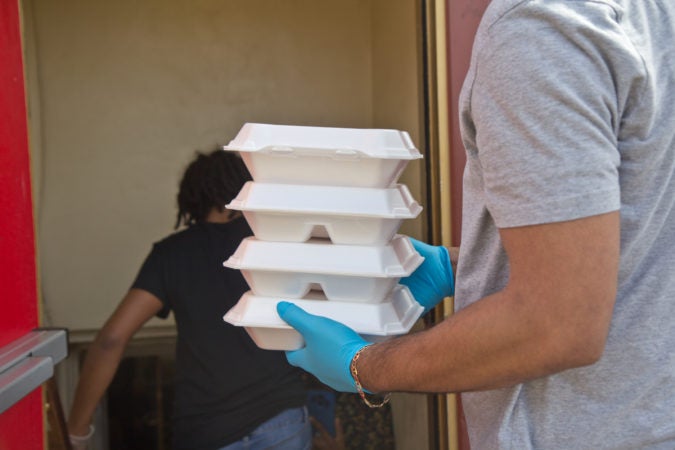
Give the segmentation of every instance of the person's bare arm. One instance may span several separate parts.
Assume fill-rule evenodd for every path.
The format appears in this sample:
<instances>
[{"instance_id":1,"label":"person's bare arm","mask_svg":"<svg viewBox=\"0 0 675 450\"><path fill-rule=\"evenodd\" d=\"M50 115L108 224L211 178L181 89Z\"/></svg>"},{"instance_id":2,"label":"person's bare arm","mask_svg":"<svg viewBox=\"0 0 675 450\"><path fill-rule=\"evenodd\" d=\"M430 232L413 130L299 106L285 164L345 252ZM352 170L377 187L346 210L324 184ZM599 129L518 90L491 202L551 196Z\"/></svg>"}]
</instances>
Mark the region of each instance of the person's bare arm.
<instances>
[{"instance_id":1,"label":"person's bare arm","mask_svg":"<svg viewBox=\"0 0 675 450\"><path fill-rule=\"evenodd\" d=\"M81 372L68 420L68 429L70 434L78 436L87 434L96 407L112 380L117 369L129 339L140 329L142 325L160 311L163 305L159 299L145 290L137 289L131 289L97 335L94 341L89 348Z\"/></svg>"},{"instance_id":2,"label":"person's bare arm","mask_svg":"<svg viewBox=\"0 0 675 450\"><path fill-rule=\"evenodd\" d=\"M503 387L571 368L592 364L601 357L610 323L616 295L619 252L619 212L615 212L567 222L505 229L499 231L510 262L510 279L505 289L478 301L429 330L368 347L358 361L358 370L363 386L373 392L399 391L446 392L479 390Z\"/></svg>"}]
</instances>

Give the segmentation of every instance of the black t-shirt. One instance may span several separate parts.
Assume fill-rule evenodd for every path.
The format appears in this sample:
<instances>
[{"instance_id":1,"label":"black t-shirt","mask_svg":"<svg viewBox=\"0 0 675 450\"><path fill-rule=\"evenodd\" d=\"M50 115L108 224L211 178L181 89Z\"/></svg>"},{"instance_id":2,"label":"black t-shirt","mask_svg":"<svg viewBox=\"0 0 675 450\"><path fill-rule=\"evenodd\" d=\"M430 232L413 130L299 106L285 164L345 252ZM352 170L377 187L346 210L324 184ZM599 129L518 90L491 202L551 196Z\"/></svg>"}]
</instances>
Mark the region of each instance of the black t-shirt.
<instances>
[{"instance_id":1,"label":"black t-shirt","mask_svg":"<svg viewBox=\"0 0 675 450\"><path fill-rule=\"evenodd\" d=\"M245 220L240 218L227 223L200 223L171 235L154 245L132 286L150 292L165 304L158 316L165 318L173 310L177 328L175 402L172 433L174 449L205 450L218 448L240 439L266 420L287 408L305 405L306 395L299 371L288 364L284 352L259 349L244 329L224 322L222 317L249 288L239 271L224 267L222 263L234 252L243 238L252 234Z\"/></svg>"}]
</instances>

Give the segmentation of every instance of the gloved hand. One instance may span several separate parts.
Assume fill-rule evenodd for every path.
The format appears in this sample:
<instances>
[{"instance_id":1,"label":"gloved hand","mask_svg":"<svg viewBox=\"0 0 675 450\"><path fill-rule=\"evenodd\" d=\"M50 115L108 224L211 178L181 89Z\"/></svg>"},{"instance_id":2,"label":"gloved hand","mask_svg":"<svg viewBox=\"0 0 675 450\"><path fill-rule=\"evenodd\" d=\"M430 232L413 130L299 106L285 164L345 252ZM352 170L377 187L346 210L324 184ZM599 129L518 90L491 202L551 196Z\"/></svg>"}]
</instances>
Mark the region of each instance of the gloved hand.
<instances>
[{"instance_id":1,"label":"gloved hand","mask_svg":"<svg viewBox=\"0 0 675 450\"><path fill-rule=\"evenodd\" d=\"M299 332L305 340L305 347L298 350L285 352L289 363L294 366L299 367L313 374L323 383L338 391L345 392L357 392L350 370L351 361L357 351L369 343L347 326L328 318L310 314L292 303L280 301L277 305L277 311L280 317Z\"/></svg>"},{"instance_id":2,"label":"gloved hand","mask_svg":"<svg viewBox=\"0 0 675 450\"><path fill-rule=\"evenodd\" d=\"M89 425L89 432L85 435L74 435L69 433L69 438L72 450L85 450L89 448L89 443L95 431L95 427L93 425Z\"/></svg>"},{"instance_id":3,"label":"gloved hand","mask_svg":"<svg viewBox=\"0 0 675 450\"><path fill-rule=\"evenodd\" d=\"M408 277L400 279L400 283L407 286L410 290L417 302L421 304L425 309L425 313L431 310L445 297L454 295L454 278L448 250L443 246L434 246L424 243L413 238L409 238L413 246L425 259L421 265Z\"/></svg>"},{"instance_id":4,"label":"gloved hand","mask_svg":"<svg viewBox=\"0 0 675 450\"><path fill-rule=\"evenodd\" d=\"M89 448L88 445L88 441L77 441L72 439L72 437L70 438L71 448L73 450L86 450Z\"/></svg>"}]
</instances>

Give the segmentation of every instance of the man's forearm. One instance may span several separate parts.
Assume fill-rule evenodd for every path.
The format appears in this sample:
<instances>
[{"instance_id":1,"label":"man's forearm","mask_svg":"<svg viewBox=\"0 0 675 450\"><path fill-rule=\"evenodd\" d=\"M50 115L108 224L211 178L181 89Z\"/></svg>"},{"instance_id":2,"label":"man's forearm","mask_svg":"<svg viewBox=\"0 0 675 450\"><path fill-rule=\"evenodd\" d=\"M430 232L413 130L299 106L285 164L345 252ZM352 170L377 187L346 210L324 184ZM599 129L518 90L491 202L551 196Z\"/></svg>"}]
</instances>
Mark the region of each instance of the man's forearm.
<instances>
[{"instance_id":1,"label":"man's forearm","mask_svg":"<svg viewBox=\"0 0 675 450\"><path fill-rule=\"evenodd\" d=\"M503 244L509 257L509 281L502 290L479 300L428 330L372 346L366 349L357 364L360 380L366 389L376 392L395 391L450 392L492 389L514 384L560 371L593 363L602 355L615 301L619 246L618 212L573 221L501 230ZM581 244L585 252L578 250Z\"/></svg>"},{"instance_id":2,"label":"man's forearm","mask_svg":"<svg viewBox=\"0 0 675 450\"><path fill-rule=\"evenodd\" d=\"M359 361L359 373L364 387L375 392L399 391L416 392L453 392L492 389L520 382L563 369L566 362L558 359L546 347L546 331L540 327L532 327L526 315L514 314L507 301L497 294L469 307L450 317L431 329L369 347Z\"/></svg>"}]
</instances>

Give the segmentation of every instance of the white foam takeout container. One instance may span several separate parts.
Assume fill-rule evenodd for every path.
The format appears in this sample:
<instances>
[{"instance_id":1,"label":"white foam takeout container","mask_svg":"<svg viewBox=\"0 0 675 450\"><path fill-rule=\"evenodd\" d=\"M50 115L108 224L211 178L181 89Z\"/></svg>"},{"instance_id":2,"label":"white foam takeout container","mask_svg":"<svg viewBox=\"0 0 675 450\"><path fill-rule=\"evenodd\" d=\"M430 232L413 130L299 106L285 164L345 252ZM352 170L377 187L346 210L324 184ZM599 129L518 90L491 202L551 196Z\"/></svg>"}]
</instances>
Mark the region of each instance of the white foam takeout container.
<instances>
[{"instance_id":1,"label":"white foam takeout container","mask_svg":"<svg viewBox=\"0 0 675 450\"><path fill-rule=\"evenodd\" d=\"M390 188L363 188L260 183L248 181L227 208L242 211L257 238L270 241L303 242L312 237L329 238L335 244L383 245L390 241L398 230L403 220L417 217L422 208L414 199L405 185L398 184Z\"/></svg>"},{"instance_id":2,"label":"white foam takeout container","mask_svg":"<svg viewBox=\"0 0 675 450\"><path fill-rule=\"evenodd\" d=\"M244 238L234 253L223 265L240 270L255 295L288 298L302 298L311 290L322 290L329 300L337 301L373 303L381 302L395 286L400 278L409 276L422 262L424 258L418 254L406 236L396 235L390 242L382 246L348 245L333 244L329 240L314 238L302 243L263 241L253 237Z\"/></svg>"},{"instance_id":3,"label":"white foam takeout container","mask_svg":"<svg viewBox=\"0 0 675 450\"><path fill-rule=\"evenodd\" d=\"M396 182L410 160L423 158L406 132L397 130L318 127L246 123L232 141L222 149L240 153L254 181L276 183L368 187L387 187Z\"/></svg>"},{"instance_id":4,"label":"white foam takeout container","mask_svg":"<svg viewBox=\"0 0 675 450\"><path fill-rule=\"evenodd\" d=\"M311 299L282 299L297 305L309 313L330 318L348 326L370 342L382 341L393 336L407 333L425 309L415 301L407 287L398 284L385 302L374 304L330 302L319 296ZM280 318L276 310L277 303L282 300L277 297L269 297L255 296L249 291L242 296L236 305L224 315L223 320L236 326L243 326L259 348L273 350L295 350L304 347L304 341L301 334Z\"/></svg>"}]
</instances>

